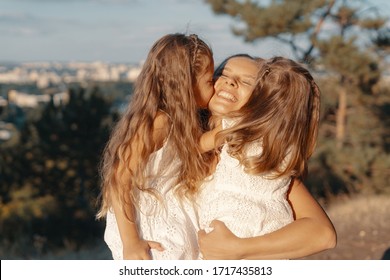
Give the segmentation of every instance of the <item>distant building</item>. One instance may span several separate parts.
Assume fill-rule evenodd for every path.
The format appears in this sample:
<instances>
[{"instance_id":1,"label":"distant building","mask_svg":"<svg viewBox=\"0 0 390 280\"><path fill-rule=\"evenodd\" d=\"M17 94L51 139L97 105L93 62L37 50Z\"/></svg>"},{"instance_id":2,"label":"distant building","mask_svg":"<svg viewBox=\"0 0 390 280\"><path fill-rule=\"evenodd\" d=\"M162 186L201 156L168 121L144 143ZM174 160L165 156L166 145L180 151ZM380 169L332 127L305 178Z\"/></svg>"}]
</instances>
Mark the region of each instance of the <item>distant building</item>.
<instances>
[{"instance_id":1,"label":"distant building","mask_svg":"<svg viewBox=\"0 0 390 280\"><path fill-rule=\"evenodd\" d=\"M0 121L0 143L1 141L3 142L7 141L11 139L15 130L15 128L13 124Z\"/></svg>"},{"instance_id":2,"label":"distant building","mask_svg":"<svg viewBox=\"0 0 390 280\"><path fill-rule=\"evenodd\" d=\"M11 132L9 130L3 129L0 128L0 140L2 141L6 141L10 139L12 135L11 136Z\"/></svg>"},{"instance_id":3,"label":"distant building","mask_svg":"<svg viewBox=\"0 0 390 280\"><path fill-rule=\"evenodd\" d=\"M53 102L55 106L58 106L66 104L69 102L69 95L68 91L66 91L62 92L53 94Z\"/></svg>"},{"instance_id":4,"label":"distant building","mask_svg":"<svg viewBox=\"0 0 390 280\"><path fill-rule=\"evenodd\" d=\"M127 79L132 82L134 82L136 80L140 73L142 69L141 67L135 67L131 69L130 69L127 74Z\"/></svg>"},{"instance_id":5,"label":"distant building","mask_svg":"<svg viewBox=\"0 0 390 280\"><path fill-rule=\"evenodd\" d=\"M0 97L0 107L4 107L8 105L8 101L4 98L1 96Z\"/></svg>"},{"instance_id":6,"label":"distant building","mask_svg":"<svg viewBox=\"0 0 390 280\"><path fill-rule=\"evenodd\" d=\"M49 95L50 94L38 95L34 95L21 92L14 90L10 90L8 93L8 102L16 105L20 107L27 107L32 108L36 107L40 104L44 103L48 103L53 97L53 103L57 106L68 103L69 99L69 95L68 92L64 92L56 93Z\"/></svg>"}]
</instances>

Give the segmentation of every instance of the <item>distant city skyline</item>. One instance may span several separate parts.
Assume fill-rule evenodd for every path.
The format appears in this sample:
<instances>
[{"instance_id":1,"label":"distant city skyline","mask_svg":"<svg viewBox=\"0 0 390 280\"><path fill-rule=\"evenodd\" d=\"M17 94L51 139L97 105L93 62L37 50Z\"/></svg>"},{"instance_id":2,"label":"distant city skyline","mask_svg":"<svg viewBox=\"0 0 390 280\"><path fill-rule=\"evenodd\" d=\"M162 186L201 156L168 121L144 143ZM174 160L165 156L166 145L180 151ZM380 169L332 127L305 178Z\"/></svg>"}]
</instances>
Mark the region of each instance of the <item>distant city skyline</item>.
<instances>
[{"instance_id":1,"label":"distant city skyline","mask_svg":"<svg viewBox=\"0 0 390 280\"><path fill-rule=\"evenodd\" d=\"M134 82L140 73L142 65L138 65L115 63L91 62L66 62L62 63L56 62L41 62L37 63L29 62L28 63L0 64L0 84L34 84L39 88L46 88L52 85L62 85L74 82L104 81L121 81Z\"/></svg>"},{"instance_id":2,"label":"distant city skyline","mask_svg":"<svg viewBox=\"0 0 390 280\"><path fill-rule=\"evenodd\" d=\"M0 63L9 62L54 61L83 61L88 62L95 61L129 63L137 63L145 59L148 52L153 43L164 34L176 32L196 33L212 46L216 61L220 61L226 56L240 52L245 52L255 55L266 57L274 55L293 56L288 46L269 40L252 44L244 43L242 38L232 35L231 26L235 23L232 17L226 16L218 16L213 13L210 5L201 0L51 0L0 0ZM390 16L390 4L385 0L370 0L373 6L380 7L379 11L386 16Z\"/></svg>"}]
</instances>

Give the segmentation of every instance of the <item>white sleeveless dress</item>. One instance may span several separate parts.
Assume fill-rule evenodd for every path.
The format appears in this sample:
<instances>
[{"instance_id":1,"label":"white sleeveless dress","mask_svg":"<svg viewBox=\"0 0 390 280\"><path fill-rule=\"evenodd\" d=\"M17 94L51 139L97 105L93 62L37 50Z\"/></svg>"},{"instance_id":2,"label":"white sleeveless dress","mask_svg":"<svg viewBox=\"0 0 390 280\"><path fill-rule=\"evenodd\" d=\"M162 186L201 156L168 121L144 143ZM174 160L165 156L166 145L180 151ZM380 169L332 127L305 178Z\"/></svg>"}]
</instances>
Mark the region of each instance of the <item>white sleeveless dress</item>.
<instances>
[{"instance_id":1,"label":"white sleeveless dress","mask_svg":"<svg viewBox=\"0 0 390 280\"><path fill-rule=\"evenodd\" d=\"M178 162L175 151L169 148L169 145L165 144L162 148L152 154L147 170L147 174L151 174L152 178L149 184L160 196L160 200L148 193L139 191L138 196L137 225L142 239L153 241L160 242L165 250L161 252L156 250L151 250L152 259L159 260L177 260L196 259L199 254L197 242L197 232L194 226L195 214L194 209L189 202L179 200L174 193L174 189L178 172ZM113 259L118 260L123 259L123 247L114 213L110 210L107 215L104 239L112 253ZM158 175L154 179L154 175Z\"/></svg>"},{"instance_id":2,"label":"white sleeveless dress","mask_svg":"<svg viewBox=\"0 0 390 280\"><path fill-rule=\"evenodd\" d=\"M199 224L200 228L208 230L209 225L212 220L217 219L223 221L230 230L237 236L241 238L260 236L277 230L293 221L293 215L291 207L287 200L287 193L291 181L291 177L284 177L273 179L268 176L252 175L245 173L238 160L232 157L228 153L228 146L224 145L220 155L220 159L215 172L208 182L204 183L198 197L198 206ZM263 151L260 144L256 146L252 145L247 154L250 155L259 155ZM226 121L223 121L223 128L229 126Z\"/></svg>"}]
</instances>

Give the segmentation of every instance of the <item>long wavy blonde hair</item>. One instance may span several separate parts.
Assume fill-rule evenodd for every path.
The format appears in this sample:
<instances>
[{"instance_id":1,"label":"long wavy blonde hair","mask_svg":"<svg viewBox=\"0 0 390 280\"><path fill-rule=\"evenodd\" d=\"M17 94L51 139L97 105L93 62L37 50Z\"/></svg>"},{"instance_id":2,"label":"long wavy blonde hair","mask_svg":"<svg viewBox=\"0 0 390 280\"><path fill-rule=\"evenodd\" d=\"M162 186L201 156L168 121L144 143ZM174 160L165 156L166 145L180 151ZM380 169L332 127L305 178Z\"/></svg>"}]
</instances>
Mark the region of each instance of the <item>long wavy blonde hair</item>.
<instances>
[{"instance_id":1,"label":"long wavy blonde hair","mask_svg":"<svg viewBox=\"0 0 390 280\"><path fill-rule=\"evenodd\" d=\"M287 175L287 176L304 177L307 173L307 163L315 148L317 138L320 114L320 90L309 71L300 64L290 59L277 57L267 60L257 59L260 65L256 86L246 105L239 110L228 115L232 118L237 118L238 122L231 128L221 132L217 136L227 141L230 154L240 160L248 173L255 174L262 174L269 171L276 177ZM256 142L262 145L263 150L260 156L246 157L246 151L247 145Z\"/></svg>"},{"instance_id":2,"label":"long wavy blonde hair","mask_svg":"<svg viewBox=\"0 0 390 280\"><path fill-rule=\"evenodd\" d=\"M212 51L208 45L194 34L188 35L175 33L164 36L153 45L144 64L141 72L135 84L132 98L125 112L115 127L112 133L104 151L101 164L101 177L102 183L101 206L97 215L98 218L104 217L111 205L110 197L114 193L119 199L123 208L135 203L135 190L152 191L146 183L146 176L145 171L150 156L157 148L152 139L154 121L159 110L169 115L170 127L169 139L171 147L177 151L177 156L181 164L179 169L178 182L183 193L196 193L198 184L209 172L207 158L199 152L199 140L203 131L194 94L198 76L203 73L213 60ZM135 142L143 143L135 169L130 170L129 161L132 156L131 145Z\"/></svg>"}]
</instances>

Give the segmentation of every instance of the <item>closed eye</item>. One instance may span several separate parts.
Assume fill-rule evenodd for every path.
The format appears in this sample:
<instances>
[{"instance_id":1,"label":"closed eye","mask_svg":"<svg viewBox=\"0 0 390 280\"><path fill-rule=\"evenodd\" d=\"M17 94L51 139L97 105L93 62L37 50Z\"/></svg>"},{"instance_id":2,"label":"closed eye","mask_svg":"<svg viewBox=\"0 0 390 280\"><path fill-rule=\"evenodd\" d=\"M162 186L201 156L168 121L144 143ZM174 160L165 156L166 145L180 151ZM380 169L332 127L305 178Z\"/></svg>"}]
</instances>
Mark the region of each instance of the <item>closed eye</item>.
<instances>
[{"instance_id":1,"label":"closed eye","mask_svg":"<svg viewBox=\"0 0 390 280\"><path fill-rule=\"evenodd\" d=\"M251 81L243 80L245 81L241 81L241 83L247 86L252 86L253 85L252 81Z\"/></svg>"}]
</instances>

